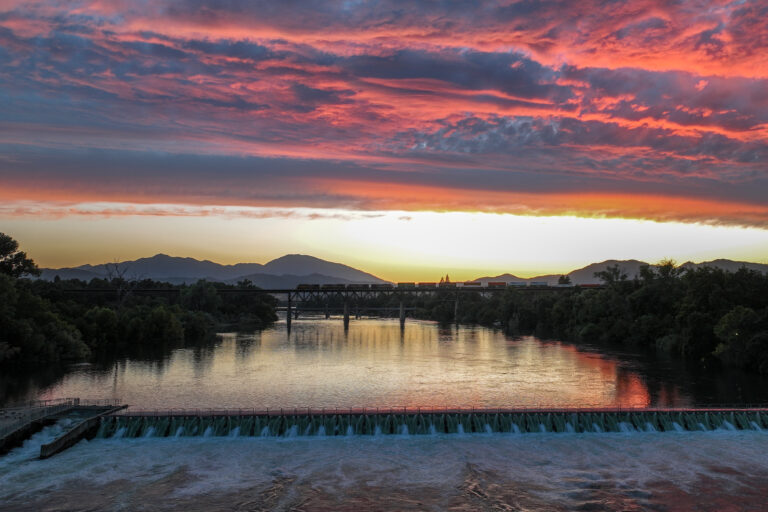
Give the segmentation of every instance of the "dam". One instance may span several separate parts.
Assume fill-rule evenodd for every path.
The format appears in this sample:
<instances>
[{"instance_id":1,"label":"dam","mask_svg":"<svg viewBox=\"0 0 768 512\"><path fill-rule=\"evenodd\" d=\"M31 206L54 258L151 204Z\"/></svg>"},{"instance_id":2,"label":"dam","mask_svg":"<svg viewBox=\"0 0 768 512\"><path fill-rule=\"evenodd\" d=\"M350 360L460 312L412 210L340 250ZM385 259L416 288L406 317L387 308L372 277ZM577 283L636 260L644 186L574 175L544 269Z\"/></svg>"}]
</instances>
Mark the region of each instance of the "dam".
<instances>
[{"instance_id":1,"label":"dam","mask_svg":"<svg viewBox=\"0 0 768 512\"><path fill-rule=\"evenodd\" d=\"M197 411L124 411L102 417L96 437L109 438L225 436L236 437L361 436L398 435L525 433L579 433L747 430L761 431L768 428L768 407L752 408L620 409L406 409L292 410L255 411L242 410L201 412Z\"/></svg>"}]
</instances>

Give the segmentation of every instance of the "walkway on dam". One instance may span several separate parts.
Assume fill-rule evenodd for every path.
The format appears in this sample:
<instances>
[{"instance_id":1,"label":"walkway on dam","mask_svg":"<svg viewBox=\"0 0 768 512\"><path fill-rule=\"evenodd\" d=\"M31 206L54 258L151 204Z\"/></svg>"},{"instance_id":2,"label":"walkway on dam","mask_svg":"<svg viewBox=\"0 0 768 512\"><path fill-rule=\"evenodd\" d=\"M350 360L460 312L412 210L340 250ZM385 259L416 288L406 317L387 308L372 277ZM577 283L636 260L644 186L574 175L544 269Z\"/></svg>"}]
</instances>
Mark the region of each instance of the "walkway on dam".
<instances>
[{"instance_id":1,"label":"walkway on dam","mask_svg":"<svg viewBox=\"0 0 768 512\"><path fill-rule=\"evenodd\" d=\"M84 420L120 410L120 401L112 399L94 400L85 400L77 398L64 398L62 399L33 401L0 409L0 455L19 445L36 432L44 427L64 418L76 420Z\"/></svg>"},{"instance_id":2,"label":"walkway on dam","mask_svg":"<svg viewBox=\"0 0 768 512\"><path fill-rule=\"evenodd\" d=\"M207 410L123 411L102 417L97 437L186 437L190 436L269 437L373 435L400 434L539 433L665 432L674 431L747 430L768 431L768 407L646 408L562 408L544 409L494 408L490 409L454 408L387 408L333 409Z\"/></svg>"}]
</instances>

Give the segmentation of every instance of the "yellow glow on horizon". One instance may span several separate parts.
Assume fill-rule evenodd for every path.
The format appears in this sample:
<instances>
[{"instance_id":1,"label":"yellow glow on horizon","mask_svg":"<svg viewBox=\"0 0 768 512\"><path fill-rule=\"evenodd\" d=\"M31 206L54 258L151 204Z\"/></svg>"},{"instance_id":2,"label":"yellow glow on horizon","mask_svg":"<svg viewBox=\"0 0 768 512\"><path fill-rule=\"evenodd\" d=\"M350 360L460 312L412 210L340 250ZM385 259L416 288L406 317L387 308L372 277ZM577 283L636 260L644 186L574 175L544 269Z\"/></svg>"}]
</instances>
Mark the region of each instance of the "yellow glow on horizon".
<instances>
[{"instance_id":1,"label":"yellow glow on horizon","mask_svg":"<svg viewBox=\"0 0 768 512\"><path fill-rule=\"evenodd\" d=\"M391 281L436 280L447 273L456 281L509 272L521 277L565 273L588 264L609 259L636 259L651 262L670 257L680 262L723 258L768 263L768 229L620 219L521 216L508 214L452 212L358 211L313 209L221 208L201 214L190 208L177 215L124 214L119 216L5 217L0 230L13 236L41 267L59 267L147 257L160 252L229 264L240 262L265 262L289 253L302 253L352 266Z\"/></svg>"}]
</instances>

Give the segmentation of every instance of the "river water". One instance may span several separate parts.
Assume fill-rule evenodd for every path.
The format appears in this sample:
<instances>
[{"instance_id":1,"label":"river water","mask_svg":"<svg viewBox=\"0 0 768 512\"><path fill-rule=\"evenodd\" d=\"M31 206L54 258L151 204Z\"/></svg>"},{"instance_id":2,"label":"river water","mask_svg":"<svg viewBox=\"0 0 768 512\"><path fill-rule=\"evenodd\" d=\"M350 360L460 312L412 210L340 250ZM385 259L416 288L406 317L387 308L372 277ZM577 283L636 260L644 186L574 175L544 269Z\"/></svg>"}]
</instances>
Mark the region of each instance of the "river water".
<instances>
[{"instance_id":1,"label":"river water","mask_svg":"<svg viewBox=\"0 0 768 512\"><path fill-rule=\"evenodd\" d=\"M509 337L500 331L476 326L442 327L432 322L408 321L403 332L397 320L365 319L352 321L346 333L340 319L306 319L294 321L289 335L283 322L256 334L223 333L214 345L146 353L96 364L71 367L62 374L31 376L5 383L5 401L71 397L120 399L134 408L151 409L188 408L298 408L403 407L626 406L682 406L717 403L768 403L768 380L750 376L715 373L694 374L676 362L606 347L580 346L528 337Z\"/></svg>"},{"instance_id":2,"label":"river water","mask_svg":"<svg viewBox=\"0 0 768 512\"><path fill-rule=\"evenodd\" d=\"M273 438L229 437L93 439L45 461L36 460L40 445L55 437L63 427L54 424L0 460L0 510L682 510L762 510L768 490L768 431L498 434L458 434ZM223 334L213 346L185 348L70 368L64 373L4 381L4 401L60 397L117 398L137 409L201 408L498 407L533 406L682 406L720 402L768 402L766 382L754 377L692 373L675 362L615 349L572 345L530 337L512 338L496 330L478 327L442 327L430 322L409 321L402 333L396 320L354 319L345 333L340 320L309 319L294 321L290 335L283 324L256 334Z\"/></svg>"}]
</instances>

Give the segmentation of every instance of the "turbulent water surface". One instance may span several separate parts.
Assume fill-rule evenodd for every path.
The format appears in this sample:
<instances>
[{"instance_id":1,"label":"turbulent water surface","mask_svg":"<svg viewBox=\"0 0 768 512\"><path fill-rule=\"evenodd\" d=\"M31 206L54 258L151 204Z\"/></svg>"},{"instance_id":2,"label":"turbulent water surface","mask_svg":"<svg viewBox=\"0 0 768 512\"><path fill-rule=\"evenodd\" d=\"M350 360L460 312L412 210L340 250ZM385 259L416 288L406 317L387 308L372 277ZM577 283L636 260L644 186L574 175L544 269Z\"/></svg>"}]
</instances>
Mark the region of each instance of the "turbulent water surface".
<instances>
[{"instance_id":1,"label":"turbulent water surface","mask_svg":"<svg viewBox=\"0 0 768 512\"><path fill-rule=\"evenodd\" d=\"M180 438L100 439L82 443L46 461L33 460L40 442L53 436L52 427L0 461L0 502L3 510L352 510L639 510L763 510L768 489L768 433L741 431L665 433L542 434L496 434L319 438Z\"/></svg>"},{"instance_id":2,"label":"turbulent water surface","mask_svg":"<svg viewBox=\"0 0 768 512\"><path fill-rule=\"evenodd\" d=\"M524 433L443 433L375 435L317 435L293 437L238 436L238 429L223 437L112 437L87 440L48 460L36 460L40 445L55 438L67 425L58 424L46 428L0 460L0 510L459 510L763 510L768 488L768 431L717 429L703 432ZM170 408L416 407L609 406L689 405L719 401L763 401L766 387L759 380L693 375L672 363L612 350L580 347L528 337L512 338L494 330L473 327L443 328L428 322L409 322L402 334L396 321L354 320L346 334L339 320L296 321L289 336L284 324L255 335L224 334L214 347L178 348L164 354L123 359L100 365L74 367L64 374L7 385L4 399L70 397L119 398L137 409Z\"/></svg>"}]
</instances>

